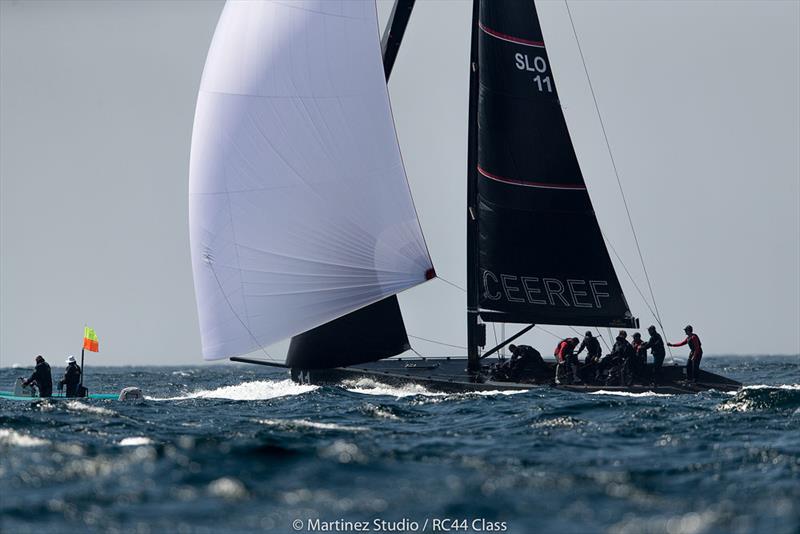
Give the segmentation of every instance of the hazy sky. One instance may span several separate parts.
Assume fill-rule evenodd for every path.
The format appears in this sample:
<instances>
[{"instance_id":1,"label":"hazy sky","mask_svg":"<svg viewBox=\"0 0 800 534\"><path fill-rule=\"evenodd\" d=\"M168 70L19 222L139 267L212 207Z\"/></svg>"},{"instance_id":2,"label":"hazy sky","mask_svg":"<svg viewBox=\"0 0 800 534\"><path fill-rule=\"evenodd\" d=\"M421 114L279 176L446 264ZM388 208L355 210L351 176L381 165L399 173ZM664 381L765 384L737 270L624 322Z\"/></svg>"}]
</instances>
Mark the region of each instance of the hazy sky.
<instances>
[{"instance_id":1,"label":"hazy sky","mask_svg":"<svg viewBox=\"0 0 800 534\"><path fill-rule=\"evenodd\" d=\"M199 363L201 358L189 252L187 219L188 161L195 100L205 58L222 1L0 1L0 365L28 364L38 352L55 362L80 349L84 322L97 329L102 352L90 361L109 365ZM799 353L800 345L800 1L614 2L571 0L570 5L669 338L678 339L686 322L694 324L708 354ZM390 84L393 110L407 173L437 273L458 284L464 285L468 47L471 2L456 0L418 0ZM563 1L537 3L566 118L603 229L642 289L646 287ZM465 295L442 281L432 281L400 295L409 334L464 345ZM653 320L618 262L619 276L633 310L646 326ZM536 329L523 339L549 354L555 339ZM462 352L412 339L415 348L427 356ZM379 10L384 21L392 3L380 1ZM553 326L552 331L566 336L571 330ZM286 345L269 349L280 357Z\"/></svg>"}]
</instances>

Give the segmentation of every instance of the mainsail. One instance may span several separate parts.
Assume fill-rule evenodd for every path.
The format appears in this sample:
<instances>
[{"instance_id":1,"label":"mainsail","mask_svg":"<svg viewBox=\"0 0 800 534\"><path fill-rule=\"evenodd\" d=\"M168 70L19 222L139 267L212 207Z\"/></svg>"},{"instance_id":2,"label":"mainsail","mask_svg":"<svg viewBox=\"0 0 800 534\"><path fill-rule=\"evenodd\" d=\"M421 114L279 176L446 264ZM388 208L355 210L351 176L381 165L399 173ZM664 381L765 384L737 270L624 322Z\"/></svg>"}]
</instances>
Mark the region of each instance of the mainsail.
<instances>
[{"instance_id":1,"label":"mainsail","mask_svg":"<svg viewBox=\"0 0 800 534\"><path fill-rule=\"evenodd\" d=\"M476 190L477 248L475 272L480 317L486 321L597 326L631 326L635 324L608 254L575 153L560 105L554 79L534 3L515 0L480 0L478 27L478 78L477 123L477 163L470 171Z\"/></svg>"},{"instance_id":2,"label":"mainsail","mask_svg":"<svg viewBox=\"0 0 800 534\"><path fill-rule=\"evenodd\" d=\"M229 2L223 10L207 59L198 98L192 142L190 178L190 226L193 266L204 358L215 359L244 354L334 320L427 280L433 267L422 236L397 145L379 47L376 9L372 2L337 0L305 0L290 2Z\"/></svg>"}]
</instances>

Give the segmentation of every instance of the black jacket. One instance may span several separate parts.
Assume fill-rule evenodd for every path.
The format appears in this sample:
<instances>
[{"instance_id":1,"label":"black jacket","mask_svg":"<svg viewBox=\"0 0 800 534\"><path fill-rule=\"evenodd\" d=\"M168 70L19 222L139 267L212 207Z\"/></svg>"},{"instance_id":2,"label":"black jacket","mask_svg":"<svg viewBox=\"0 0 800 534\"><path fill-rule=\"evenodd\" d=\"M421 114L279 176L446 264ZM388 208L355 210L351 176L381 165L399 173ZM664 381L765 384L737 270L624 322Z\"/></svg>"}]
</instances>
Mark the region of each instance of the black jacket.
<instances>
[{"instance_id":1,"label":"black jacket","mask_svg":"<svg viewBox=\"0 0 800 534\"><path fill-rule=\"evenodd\" d=\"M611 355L617 357L624 359L628 359L634 355L634 351L632 346L626 339L618 337L616 342L612 348Z\"/></svg>"},{"instance_id":2,"label":"black jacket","mask_svg":"<svg viewBox=\"0 0 800 534\"><path fill-rule=\"evenodd\" d=\"M649 339L643 346L644 349L650 349L652 355L656 358L663 358L665 355L665 347L664 342L661 336L657 333L652 334Z\"/></svg>"},{"instance_id":3,"label":"black jacket","mask_svg":"<svg viewBox=\"0 0 800 534\"><path fill-rule=\"evenodd\" d=\"M593 359L598 357L601 355L602 351L598 338L594 337L584 337L584 338L579 347L577 354L580 354L586 348L588 355L588 359Z\"/></svg>"},{"instance_id":4,"label":"black jacket","mask_svg":"<svg viewBox=\"0 0 800 534\"><path fill-rule=\"evenodd\" d=\"M544 361L539 351L528 345L518 345L516 352L513 353L511 359L513 361L519 360L523 363L528 363L543 364Z\"/></svg>"},{"instance_id":5,"label":"black jacket","mask_svg":"<svg viewBox=\"0 0 800 534\"><path fill-rule=\"evenodd\" d=\"M34 371L26 383L27 384L35 382L39 390L40 397L48 397L52 396L53 387L51 369L47 362L42 362L37 364Z\"/></svg>"},{"instance_id":6,"label":"black jacket","mask_svg":"<svg viewBox=\"0 0 800 534\"><path fill-rule=\"evenodd\" d=\"M77 396L81 378L81 370L77 363L70 363L65 370L64 378L59 382L59 386L66 385L66 395L69 397Z\"/></svg>"}]
</instances>

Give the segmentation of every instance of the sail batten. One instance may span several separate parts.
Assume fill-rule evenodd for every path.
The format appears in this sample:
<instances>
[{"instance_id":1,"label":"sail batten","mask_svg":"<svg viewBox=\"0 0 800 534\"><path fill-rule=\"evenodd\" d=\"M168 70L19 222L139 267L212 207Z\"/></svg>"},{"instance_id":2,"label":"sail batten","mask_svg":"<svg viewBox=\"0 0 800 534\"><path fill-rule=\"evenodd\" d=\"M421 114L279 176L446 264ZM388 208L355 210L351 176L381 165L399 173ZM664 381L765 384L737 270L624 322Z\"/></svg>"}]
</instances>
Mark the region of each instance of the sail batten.
<instances>
[{"instance_id":1,"label":"sail batten","mask_svg":"<svg viewBox=\"0 0 800 534\"><path fill-rule=\"evenodd\" d=\"M204 358L213 359L245 354L319 326L424 282L432 265L409 190L395 134L381 59L375 3L358 0L302 0L290 3L277 1L228 2L223 11L208 55L197 101L190 165L190 228L193 266Z\"/></svg>"}]
</instances>

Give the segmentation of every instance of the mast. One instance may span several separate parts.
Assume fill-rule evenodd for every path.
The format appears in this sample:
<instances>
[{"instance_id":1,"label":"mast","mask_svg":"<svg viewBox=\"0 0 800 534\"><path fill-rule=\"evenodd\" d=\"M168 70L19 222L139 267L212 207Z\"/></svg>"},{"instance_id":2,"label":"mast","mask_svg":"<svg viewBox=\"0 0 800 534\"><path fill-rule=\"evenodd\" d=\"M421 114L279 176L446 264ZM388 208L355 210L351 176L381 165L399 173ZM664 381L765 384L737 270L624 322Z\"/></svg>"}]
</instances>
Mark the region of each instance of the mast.
<instances>
[{"instance_id":1,"label":"mast","mask_svg":"<svg viewBox=\"0 0 800 534\"><path fill-rule=\"evenodd\" d=\"M470 70L470 85L468 123L467 197L467 258L467 327L468 371L472 373L478 372L480 368L480 363L478 351L479 334L478 313L478 249L477 244L478 232L477 185L476 181L477 177L475 170L477 165L477 113L479 90L478 59L478 27L480 0L473 0L473 7L471 27Z\"/></svg>"},{"instance_id":2,"label":"mast","mask_svg":"<svg viewBox=\"0 0 800 534\"><path fill-rule=\"evenodd\" d=\"M383 35L381 41L381 46L385 76L388 82L394 64L399 51L403 36L411 15L416 0L396 0L394 4Z\"/></svg>"}]
</instances>

